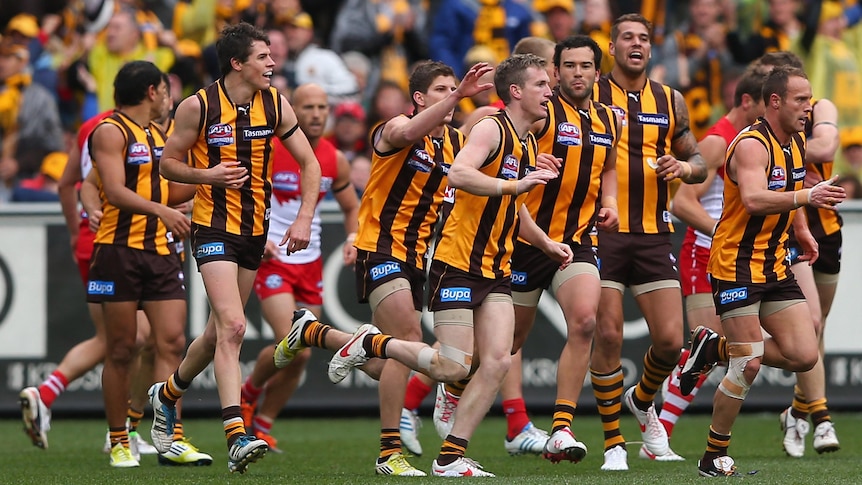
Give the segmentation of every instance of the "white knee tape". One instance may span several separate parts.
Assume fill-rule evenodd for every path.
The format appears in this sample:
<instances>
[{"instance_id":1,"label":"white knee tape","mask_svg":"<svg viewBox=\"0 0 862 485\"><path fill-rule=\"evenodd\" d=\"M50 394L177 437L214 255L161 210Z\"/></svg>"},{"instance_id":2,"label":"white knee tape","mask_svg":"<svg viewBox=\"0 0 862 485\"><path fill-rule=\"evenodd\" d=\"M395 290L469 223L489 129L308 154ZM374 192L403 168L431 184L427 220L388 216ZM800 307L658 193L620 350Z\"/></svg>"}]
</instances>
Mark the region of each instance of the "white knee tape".
<instances>
[{"instance_id":1,"label":"white knee tape","mask_svg":"<svg viewBox=\"0 0 862 485\"><path fill-rule=\"evenodd\" d=\"M719 390L726 395L732 398L740 400L744 400L751 387L744 374L745 369L748 363L752 360L763 356L764 352L764 343L762 342L739 343L728 343L727 346L729 358L727 373L719 385Z\"/></svg>"},{"instance_id":2,"label":"white knee tape","mask_svg":"<svg viewBox=\"0 0 862 485\"><path fill-rule=\"evenodd\" d=\"M431 363L434 357L438 352L437 350L431 347L424 347L419 353L417 359L419 370L423 370L429 373L431 368Z\"/></svg>"},{"instance_id":3,"label":"white knee tape","mask_svg":"<svg viewBox=\"0 0 862 485\"><path fill-rule=\"evenodd\" d=\"M465 369L469 374L472 364L472 354L463 351L454 347L441 343L439 353L441 356L453 361Z\"/></svg>"}]
</instances>

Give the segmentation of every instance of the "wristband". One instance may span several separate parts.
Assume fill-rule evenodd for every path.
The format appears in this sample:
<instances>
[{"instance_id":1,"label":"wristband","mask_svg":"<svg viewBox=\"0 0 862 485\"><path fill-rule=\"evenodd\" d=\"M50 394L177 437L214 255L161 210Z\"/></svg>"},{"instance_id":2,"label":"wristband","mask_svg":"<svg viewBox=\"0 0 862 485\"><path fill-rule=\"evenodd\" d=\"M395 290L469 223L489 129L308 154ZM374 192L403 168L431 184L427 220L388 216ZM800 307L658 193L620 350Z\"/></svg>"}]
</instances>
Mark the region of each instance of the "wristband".
<instances>
[{"instance_id":1,"label":"wristband","mask_svg":"<svg viewBox=\"0 0 862 485\"><path fill-rule=\"evenodd\" d=\"M346 241L351 243L355 241L357 234L358 233L352 232L354 233L349 233L346 238Z\"/></svg>"},{"instance_id":2,"label":"wristband","mask_svg":"<svg viewBox=\"0 0 862 485\"><path fill-rule=\"evenodd\" d=\"M682 169L683 174L681 178L685 179L689 178L692 172L692 168L688 162L680 162Z\"/></svg>"},{"instance_id":3,"label":"wristband","mask_svg":"<svg viewBox=\"0 0 862 485\"><path fill-rule=\"evenodd\" d=\"M496 196L501 196L503 193L503 185L504 181L500 179L497 179L496 192Z\"/></svg>"}]
</instances>

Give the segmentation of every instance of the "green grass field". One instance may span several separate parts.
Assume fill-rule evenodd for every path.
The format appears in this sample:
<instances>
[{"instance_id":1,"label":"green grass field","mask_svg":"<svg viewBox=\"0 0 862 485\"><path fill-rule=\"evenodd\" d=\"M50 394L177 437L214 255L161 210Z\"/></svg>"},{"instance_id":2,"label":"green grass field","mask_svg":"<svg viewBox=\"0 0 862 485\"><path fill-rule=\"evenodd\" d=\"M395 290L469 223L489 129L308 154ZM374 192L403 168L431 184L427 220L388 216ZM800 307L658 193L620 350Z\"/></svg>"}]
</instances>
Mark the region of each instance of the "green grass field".
<instances>
[{"instance_id":1,"label":"green grass field","mask_svg":"<svg viewBox=\"0 0 862 485\"><path fill-rule=\"evenodd\" d=\"M101 453L105 432L105 421L57 419L49 435L50 449L45 451L32 447L15 419L0 420L0 483L49 485L54 484L212 484L233 483L256 484L341 484L440 483L441 478L400 478L375 476L373 466L377 453L378 420L369 417L358 419L280 419L273 430L283 454L270 453L261 461L251 466L245 475L232 475L227 470L225 445L220 420L189 419L184 422L187 435L203 450L214 456L212 467L185 468L159 467L155 456L144 456L140 469L114 470L109 467L107 455ZM602 460L601 428L598 415L576 416L574 430L589 449L589 455L580 464L562 463L554 465L536 456L509 457L501 446L506 422L500 417L489 417L480 427L470 443L468 455L497 475L498 479L471 479L487 483L552 484L669 484L702 483L705 478L698 477L695 468L705 443L709 416L684 416L674 432L672 448L688 460L680 463L656 463L636 458L639 444L629 444L629 472L603 472L599 470ZM726 480L740 480L750 484L862 484L862 414L833 414L842 447L837 453L818 455L811 449L810 434L806 456L801 459L787 458L781 448L777 414L746 414L740 417L735 428L730 450L742 473L758 469L756 474ZM410 458L411 463L427 472L440 444L429 418L425 418L421 438L426 455ZM626 415L623 419L623 432L629 440L640 439L634 419ZM547 428L550 422L549 416L533 416L536 423ZM144 435L148 437L149 422L147 417Z\"/></svg>"}]
</instances>

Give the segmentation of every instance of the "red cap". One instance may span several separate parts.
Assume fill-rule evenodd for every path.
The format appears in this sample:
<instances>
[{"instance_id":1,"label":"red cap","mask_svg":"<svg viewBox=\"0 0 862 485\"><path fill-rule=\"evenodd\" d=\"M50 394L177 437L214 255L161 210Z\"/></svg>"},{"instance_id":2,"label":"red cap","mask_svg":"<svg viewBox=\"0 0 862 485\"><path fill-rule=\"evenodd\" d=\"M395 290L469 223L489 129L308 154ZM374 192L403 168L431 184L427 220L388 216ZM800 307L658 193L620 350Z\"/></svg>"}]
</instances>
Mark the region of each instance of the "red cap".
<instances>
[{"instance_id":1,"label":"red cap","mask_svg":"<svg viewBox=\"0 0 862 485\"><path fill-rule=\"evenodd\" d=\"M347 101L340 104L335 108L334 115L337 118L348 116L360 121L365 121L366 117L363 107L358 103L351 101Z\"/></svg>"}]
</instances>

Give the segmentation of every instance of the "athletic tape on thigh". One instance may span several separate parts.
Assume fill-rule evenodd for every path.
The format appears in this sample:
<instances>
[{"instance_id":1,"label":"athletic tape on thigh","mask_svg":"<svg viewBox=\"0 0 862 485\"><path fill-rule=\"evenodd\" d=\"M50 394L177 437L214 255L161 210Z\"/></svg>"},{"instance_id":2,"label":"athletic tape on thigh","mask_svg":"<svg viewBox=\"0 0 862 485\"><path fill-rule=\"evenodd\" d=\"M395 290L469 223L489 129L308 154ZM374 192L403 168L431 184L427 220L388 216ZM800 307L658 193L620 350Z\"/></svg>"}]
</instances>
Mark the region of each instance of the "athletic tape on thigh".
<instances>
[{"instance_id":1,"label":"athletic tape on thigh","mask_svg":"<svg viewBox=\"0 0 862 485\"><path fill-rule=\"evenodd\" d=\"M489 293L483 301L483 303L488 302L500 302L505 303L512 304L512 299L511 295L506 294L502 293Z\"/></svg>"},{"instance_id":2,"label":"athletic tape on thigh","mask_svg":"<svg viewBox=\"0 0 862 485\"><path fill-rule=\"evenodd\" d=\"M552 279L550 287L552 294L556 295L560 287L564 283L570 279L583 274L594 275L596 279L600 279L600 275L596 266L592 264L584 262L574 262L561 271L556 271Z\"/></svg>"},{"instance_id":3,"label":"athletic tape on thigh","mask_svg":"<svg viewBox=\"0 0 862 485\"><path fill-rule=\"evenodd\" d=\"M463 326L473 328L473 311L468 309L450 309L448 310L443 310L435 311L433 315L434 323L434 327L446 325L452 325Z\"/></svg>"},{"instance_id":4,"label":"athletic tape on thigh","mask_svg":"<svg viewBox=\"0 0 862 485\"><path fill-rule=\"evenodd\" d=\"M758 301L751 304L741 307L730 310L725 312L720 315L720 320L723 321L727 319L736 317L755 316L760 316L761 301Z\"/></svg>"},{"instance_id":5,"label":"athletic tape on thigh","mask_svg":"<svg viewBox=\"0 0 862 485\"><path fill-rule=\"evenodd\" d=\"M764 352L764 342L757 342L739 343L741 342L727 343L727 350L729 358L727 373L719 385L719 390L726 395L732 398L740 400L744 400L751 386L745 377L744 372L747 365L751 360L763 356Z\"/></svg>"},{"instance_id":6,"label":"athletic tape on thigh","mask_svg":"<svg viewBox=\"0 0 862 485\"><path fill-rule=\"evenodd\" d=\"M514 305L533 308L537 307L539 301L542 293L542 288L538 288L531 291L525 292L512 291L512 300Z\"/></svg>"},{"instance_id":7,"label":"athletic tape on thigh","mask_svg":"<svg viewBox=\"0 0 862 485\"><path fill-rule=\"evenodd\" d=\"M469 373L472 365L472 354L463 351L454 347L441 343L439 353L439 355L453 361L462 367Z\"/></svg>"},{"instance_id":8,"label":"athletic tape on thigh","mask_svg":"<svg viewBox=\"0 0 862 485\"><path fill-rule=\"evenodd\" d=\"M714 301L712 295L709 293L697 293L685 297L685 306L687 311L689 311L704 308L714 308Z\"/></svg>"},{"instance_id":9,"label":"athletic tape on thigh","mask_svg":"<svg viewBox=\"0 0 862 485\"><path fill-rule=\"evenodd\" d=\"M385 298L399 290L403 290L412 291L409 280L402 278L396 278L379 286L372 291L369 296L369 303L372 313L375 312L378 306Z\"/></svg>"},{"instance_id":10,"label":"athletic tape on thigh","mask_svg":"<svg viewBox=\"0 0 862 485\"><path fill-rule=\"evenodd\" d=\"M808 301L801 299L792 300L774 301L762 302L760 314L761 317L767 317L792 306L799 304L807 304Z\"/></svg>"},{"instance_id":11,"label":"athletic tape on thigh","mask_svg":"<svg viewBox=\"0 0 862 485\"><path fill-rule=\"evenodd\" d=\"M839 281L840 273L830 274L817 271L813 272L815 283L818 285L837 285Z\"/></svg>"},{"instance_id":12,"label":"athletic tape on thigh","mask_svg":"<svg viewBox=\"0 0 862 485\"><path fill-rule=\"evenodd\" d=\"M631 285L630 288L634 297L657 290L668 288L682 288L678 280L660 280L658 281L635 285Z\"/></svg>"}]
</instances>

